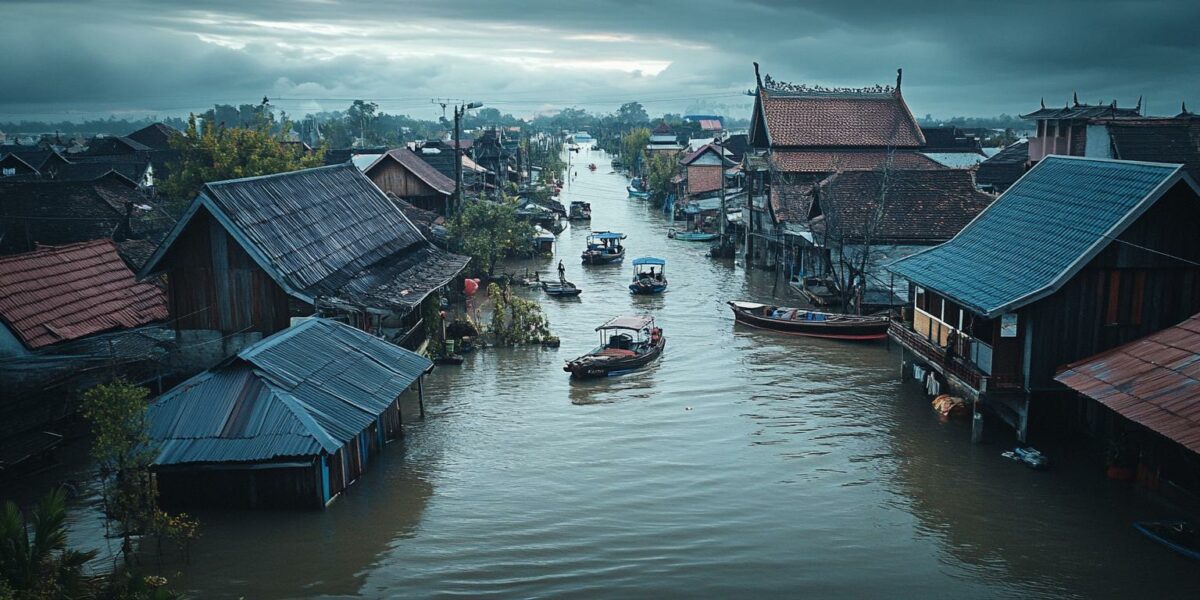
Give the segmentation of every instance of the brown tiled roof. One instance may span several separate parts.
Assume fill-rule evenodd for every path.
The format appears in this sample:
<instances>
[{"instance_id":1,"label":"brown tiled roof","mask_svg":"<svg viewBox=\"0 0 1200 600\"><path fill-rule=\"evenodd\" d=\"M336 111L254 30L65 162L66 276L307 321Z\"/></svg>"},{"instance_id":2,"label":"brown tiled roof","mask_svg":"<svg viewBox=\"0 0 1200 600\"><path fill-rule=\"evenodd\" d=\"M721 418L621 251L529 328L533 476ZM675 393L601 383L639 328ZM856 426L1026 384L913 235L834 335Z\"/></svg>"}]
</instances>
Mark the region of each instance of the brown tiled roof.
<instances>
[{"instance_id":1,"label":"brown tiled roof","mask_svg":"<svg viewBox=\"0 0 1200 600\"><path fill-rule=\"evenodd\" d=\"M810 182L779 182L772 185L770 191L771 208L776 222L805 223L807 219L813 199L812 195L814 184Z\"/></svg>"},{"instance_id":2,"label":"brown tiled roof","mask_svg":"<svg viewBox=\"0 0 1200 600\"><path fill-rule=\"evenodd\" d=\"M771 154L771 162L775 170L786 172L831 173L837 171L862 170L875 170L881 168L888 162L889 153L885 151L835 151L813 150L774 150ZM914 170L926 169L930 170L943 169L943 166L918 152L908 151L898 151L890 153L892 167L897 169Z\"/></svg>"},{"instance_id":3,"label":"brown tiled roof","mask_svg":"<svg viewBox=\"0 0 1200 600\"><path fill-rule=\"evenodd\" d=\"M865 92L831 93L827 92L789 93L770 91L762 89L759 98L771 145L775 147L869 147L916 148L925 145L925 140L919 127L900 94L892 92Z\"/></svg>"},{"instance_id":4,"label":"brown tiled roof","mask_svg":"<svg viewBox=\"0 0 1200 600\"><path fill-rule=\"evenodd\" d=\"M1195 452L1200 453L1200 315L1195 315L1180 324L1100 354L1066 366L1054 379L1078 392L1097 401L1127 418L1177 442Z\"/></svg>"},{"instance_id":5,"label":"brown tiled roof","mask_svg":"<svg viewBox=\"0 0 1200 600\"><path fill-rule=\"evenodd\" d=\"M167 318L166 298L162 290L152 284L138 283L111 240L97 240L66 246L49 248L0 259L0 279L3 291L0 295L0 317L29 348L34 349L108 330L136 327Z\"/></svg>"},{"instance_id":6,"label":"brown tiled roof","mask_svg":"<svg viewBox=\"0 0 1200 600\"><path fill-rule=\"evenodd\" d=\"M1140 161L1185 164L1185 169L1195 180L1200 181L1200 117L1157 121L1109 123L1108 128L1115 158Z\"/></svg>"},{"instance_id":7,"label":"brown tiled roof","mask_svg":"<svg viewBox=\"0 0 1200 600\"><path fill-rule=\"evenodd\" d=\"M873 243L929 243L946 241L953 237L992 202L994 197L976 190L971 173L965 170L944 169L940 170L849 171L830 176L818 184L816 205L811 207L814 229L832 227L845 233L846 239L858 241L868 233L868 227L883 201L883 211L870 236Z\"/></svg>"},{"instance_id":8,"label":"brown tiled roof","mask_svg":"<svg viewBox=\"0 0 1200 600\"><path fill-rule=\"evenodd\" d=\"M423 158L407 148L392 149L386 155L395 160L433 189L443 194L449 195L454 193L455 181L443 174L427 162Z\"/></svg>"}]
</instances>

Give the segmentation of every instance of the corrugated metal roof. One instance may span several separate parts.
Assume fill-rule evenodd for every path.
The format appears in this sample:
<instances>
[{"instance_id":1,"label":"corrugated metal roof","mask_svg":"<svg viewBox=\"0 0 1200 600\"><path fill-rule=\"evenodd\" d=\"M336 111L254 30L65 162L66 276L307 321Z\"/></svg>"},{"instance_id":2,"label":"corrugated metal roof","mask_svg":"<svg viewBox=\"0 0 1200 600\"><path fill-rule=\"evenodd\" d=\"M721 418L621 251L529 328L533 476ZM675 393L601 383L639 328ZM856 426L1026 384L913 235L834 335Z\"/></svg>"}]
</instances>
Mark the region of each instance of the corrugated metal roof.
<instances>
[{"instance_id":1,"label":"corrugated metal roof","mask_svg":"<svg viewBox=\"0 0 1200 600\"><path fill-rule=\"evenodd\" d=\"M150 408L151 437L160 448L156 464L231 462L256 462L334 452L378 419L395 398L433 365L428 359L336 321L313 318L267 338L241 351L236 359L177 386L156 400Z\"/></svg>"},{"instance_id":2,"label":"corrugated metal roof","mask_svg":"<svg viewBox=\"0 0 1200 600\"><path fill-rule=\"evenodd\" d=\"M1065 367L1055 379L1082 394L1102 403L1125 417L1200 453L1200 314L1175 326Z\"/></svg>"},{"instance_id":3,"label":"corrugated metal roof","mask_svg":"<svg viewBox=\"0 0 1200 600\"><path fill-rule=\"evenodd\" d=\"M1179 165L1056 156L1047 157L1020 179L950 241L887 266L893 273L936 291L988 318L994 317L1044 297L1054 291L1156 201L1159 196L1182 177Z\"/></svg>"},{"instance_id":4,"label":"corrugated metal roof","mask_svg":"<svg viewBox=\"0 0 1200 600\"><path fill-rule=\"evenodd\" d=\"M33 349L114 329L136 327L167 318L166 298L162 290L151 284L138 283L111 240L104 239L3 257L0 264L0 317L29 348Z\"/></svg>"}]
</instances>

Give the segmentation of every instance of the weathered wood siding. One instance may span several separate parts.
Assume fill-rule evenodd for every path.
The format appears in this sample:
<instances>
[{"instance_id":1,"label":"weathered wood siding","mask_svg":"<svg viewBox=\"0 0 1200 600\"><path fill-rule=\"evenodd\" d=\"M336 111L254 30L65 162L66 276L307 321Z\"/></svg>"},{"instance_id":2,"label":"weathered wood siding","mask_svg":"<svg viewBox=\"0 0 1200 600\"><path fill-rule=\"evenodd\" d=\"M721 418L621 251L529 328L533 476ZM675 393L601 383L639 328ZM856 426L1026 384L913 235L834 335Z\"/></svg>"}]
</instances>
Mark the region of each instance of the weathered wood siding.
<instances>
[{"instance_id":1,"label":"weathered wood siding","mask_svg":"<svg viewBox=\"0 0 1200 600\"><path fill-rule=\"evenodd\" d=\"M441 194L413 174L402 165L391 159L386 159L368 173L369 178L384 192L390 192L401 198L424 196L440 196Z\"/></svg>"},{"instance_id":2,"label":"weathered wood siding","mask_svg":"<svg viewBox=\"0 0 1200 600\"><path fill-rule=\"evenodd\" d=\"M1030 363L1030 390L1062 390L1052 379L1058 368L1173 325L1200 311L1200 268L1185 261L1200 262L1200 237L1196 236L1195 224L1200 221L1200 204L1180 183L1119 237L1120 242L1112 242L1090 263L1054 295L1039 301L1020 311L1022 321L1028 319L1033 328Z\"/></svg>"},{"instance_id":3,"label":"weathered wood siding","mask_svg":"<svg viewBox=\"0 0 1200 600\"><path fill-rule=\"evenodd\" d=\"M170 315L177 330L197 329L217 330L225 333L259 331L265 335L287 328L290 318L288 296L254 261L209 213L202 208L171 248L165 259L171 266L167 279Z\"/></svg>"}]
</instances>

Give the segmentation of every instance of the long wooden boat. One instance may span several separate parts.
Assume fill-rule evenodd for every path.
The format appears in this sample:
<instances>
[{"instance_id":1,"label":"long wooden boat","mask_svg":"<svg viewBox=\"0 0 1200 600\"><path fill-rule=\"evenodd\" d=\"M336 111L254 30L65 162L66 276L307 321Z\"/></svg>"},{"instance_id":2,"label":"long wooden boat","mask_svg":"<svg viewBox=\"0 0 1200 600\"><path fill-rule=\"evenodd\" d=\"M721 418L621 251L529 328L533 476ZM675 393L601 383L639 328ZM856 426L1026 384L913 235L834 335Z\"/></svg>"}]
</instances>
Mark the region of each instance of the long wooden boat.
<instances>
[{"instance_id":1,"label":"long wooden boat","mask_svg":"<svg viewBox=\"0 0 1200 600\"><path fill-rule=\"evenodd\" d=\"M677 240L695 242L704 242L716 240L720 235L717 233L702 232L680 231L672 230L668 232L668 237Z\"/></svg>"},{"instance_id":2,"label":"long wooden boat","mask_svg":"<svg viewBox=\"0 0 1200 600\"><path fill-rule=\"evenodd\" d=\"M1200 561L1200 530L1193 524L1185 520L1167 520L1165 521L1146 521L1134 523L1135 529L1155 541L1182 555Z\"/></svg>"},{"instance_id":3,"label":"long wooden boat","mask_svg":"<svg viewBox=\"0 0 1200 600\"><path fill-rule=\"evenodd\" d=\"M796 335L832 339L864 341L885 339L890 319L886 316L862 316L820 312L741 301L728 301L737 322L751 326Z\"/></svg>"},{"instance_id":4,"label":"long wooden boat","mask_svg":"<svg viewBox=\"0 0 1200 600\"><path fill-rule=\"evenodd\" d=\"M559 282L546 281L541 283L543 290L549 295L553 297L571 297L578 296L582 290L572 283L566 280Z\"/></svg>"},{"instance_id":5,"label":"long wooden boat","mask_svg":"<svg viewBox=\"0 0 1200 600\"><path fill-rule=\"evenodd\" d=\"M596 378L622 375L645 366L660 357L665 347L665 337L661 329L655 326L653 316L618 316L595 329L600 333L601 345L592 351L566 363L563 370L570 373L572 378Z\"/></svg>"}]
</instances>

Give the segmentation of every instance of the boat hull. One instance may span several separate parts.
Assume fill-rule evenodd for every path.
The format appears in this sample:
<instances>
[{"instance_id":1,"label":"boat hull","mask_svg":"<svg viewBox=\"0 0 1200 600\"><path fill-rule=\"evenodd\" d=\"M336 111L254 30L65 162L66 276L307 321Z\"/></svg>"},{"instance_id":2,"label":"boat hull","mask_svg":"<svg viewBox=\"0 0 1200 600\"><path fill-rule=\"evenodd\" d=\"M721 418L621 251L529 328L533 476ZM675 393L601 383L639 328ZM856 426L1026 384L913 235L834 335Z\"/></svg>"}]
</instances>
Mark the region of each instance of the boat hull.
<instances>
[{"instance_id":1,"label":"boat hull","mask_svg":"<svg viewBox=\"0 0 1200 600\"><path fill-rule=\"evenodd\" d=\"M1134 528L1156 542L1182 555L1200 561L1200 535L1189 522L1181 521L1151 521L1134 523ZM1189 533L1191 542L1186 542L1181 539L1183 532L1174 530L1177 528L1186 529Z\"/></svg>"},{"instance_id":2,"label":"boat hull","mask_svg":"<svg viewBox=\"0 0 1200 600\"><path fill-rule=\"evenodd\" d=\"M667 288L667 284L665 283L650 285L644 285L637 283L631 283L629 287L631 293L637 295L647 295L663 293Z\"/></svg>"},{"instance_id":3,"label":"boat hull","mask_svg":"<svg viewBox=\"0 0 1200 600\"><path fill-rule=\"evenodd\" d=\"M623 261L625 254L624 249L619 253L615 254L611 254L589 251L582 252L581 259L583 264L594 265L619 263Z\"/></svg>"},{"instance_id":4,"label":"boat hull","mask_svg":"<svg viewBox=\"0 0 1200 600\"><path fill-rule=\"evenodd\" d=\"M642 368L658 359L665 348L665 337L659 339L658 343L642 355L620 359L610 359L601 361L589 360L594 354L585 355L567 363L564 367L564 371L569 372L572 379L588 379L618 376Z\"/></svg>"},{"instance_id":5,"label":"boat hull","mask_svg":"<svg viewBox=\"0 0 1200 600\"><path fill-rule=\"evenodd\" d=\"M542 287L547 294L554 297L571 297L578 296L582 290L574 285L565 285L557 283L543 282Z\"/></svg>"},{"instance_id":6,"label":"boat hull","mask_svg":"<svg viewBox=\"0 0 1200 600\"><path fill-rule=\"evenodd\" d=\"M704 242L717 240L720 234L713 233L676 232L671 238L681 241L698 242Z\"/></svg>"},{"instance_id":7,"label":"boat hull","mask_svg":"<svg viewBox=\"0 0 1200 600\"><path fill-rule=\"evenodd\" d=\"M730 306L734 313L736 322L754 327L794 335L830 339L854 341L872 341L886 339L889 321L888 317L856 317L840 315L831 315L840 319L827 321L788 320L772 318L755 314L751 310L730 302Z\"/></svg>"}]
</instances>

